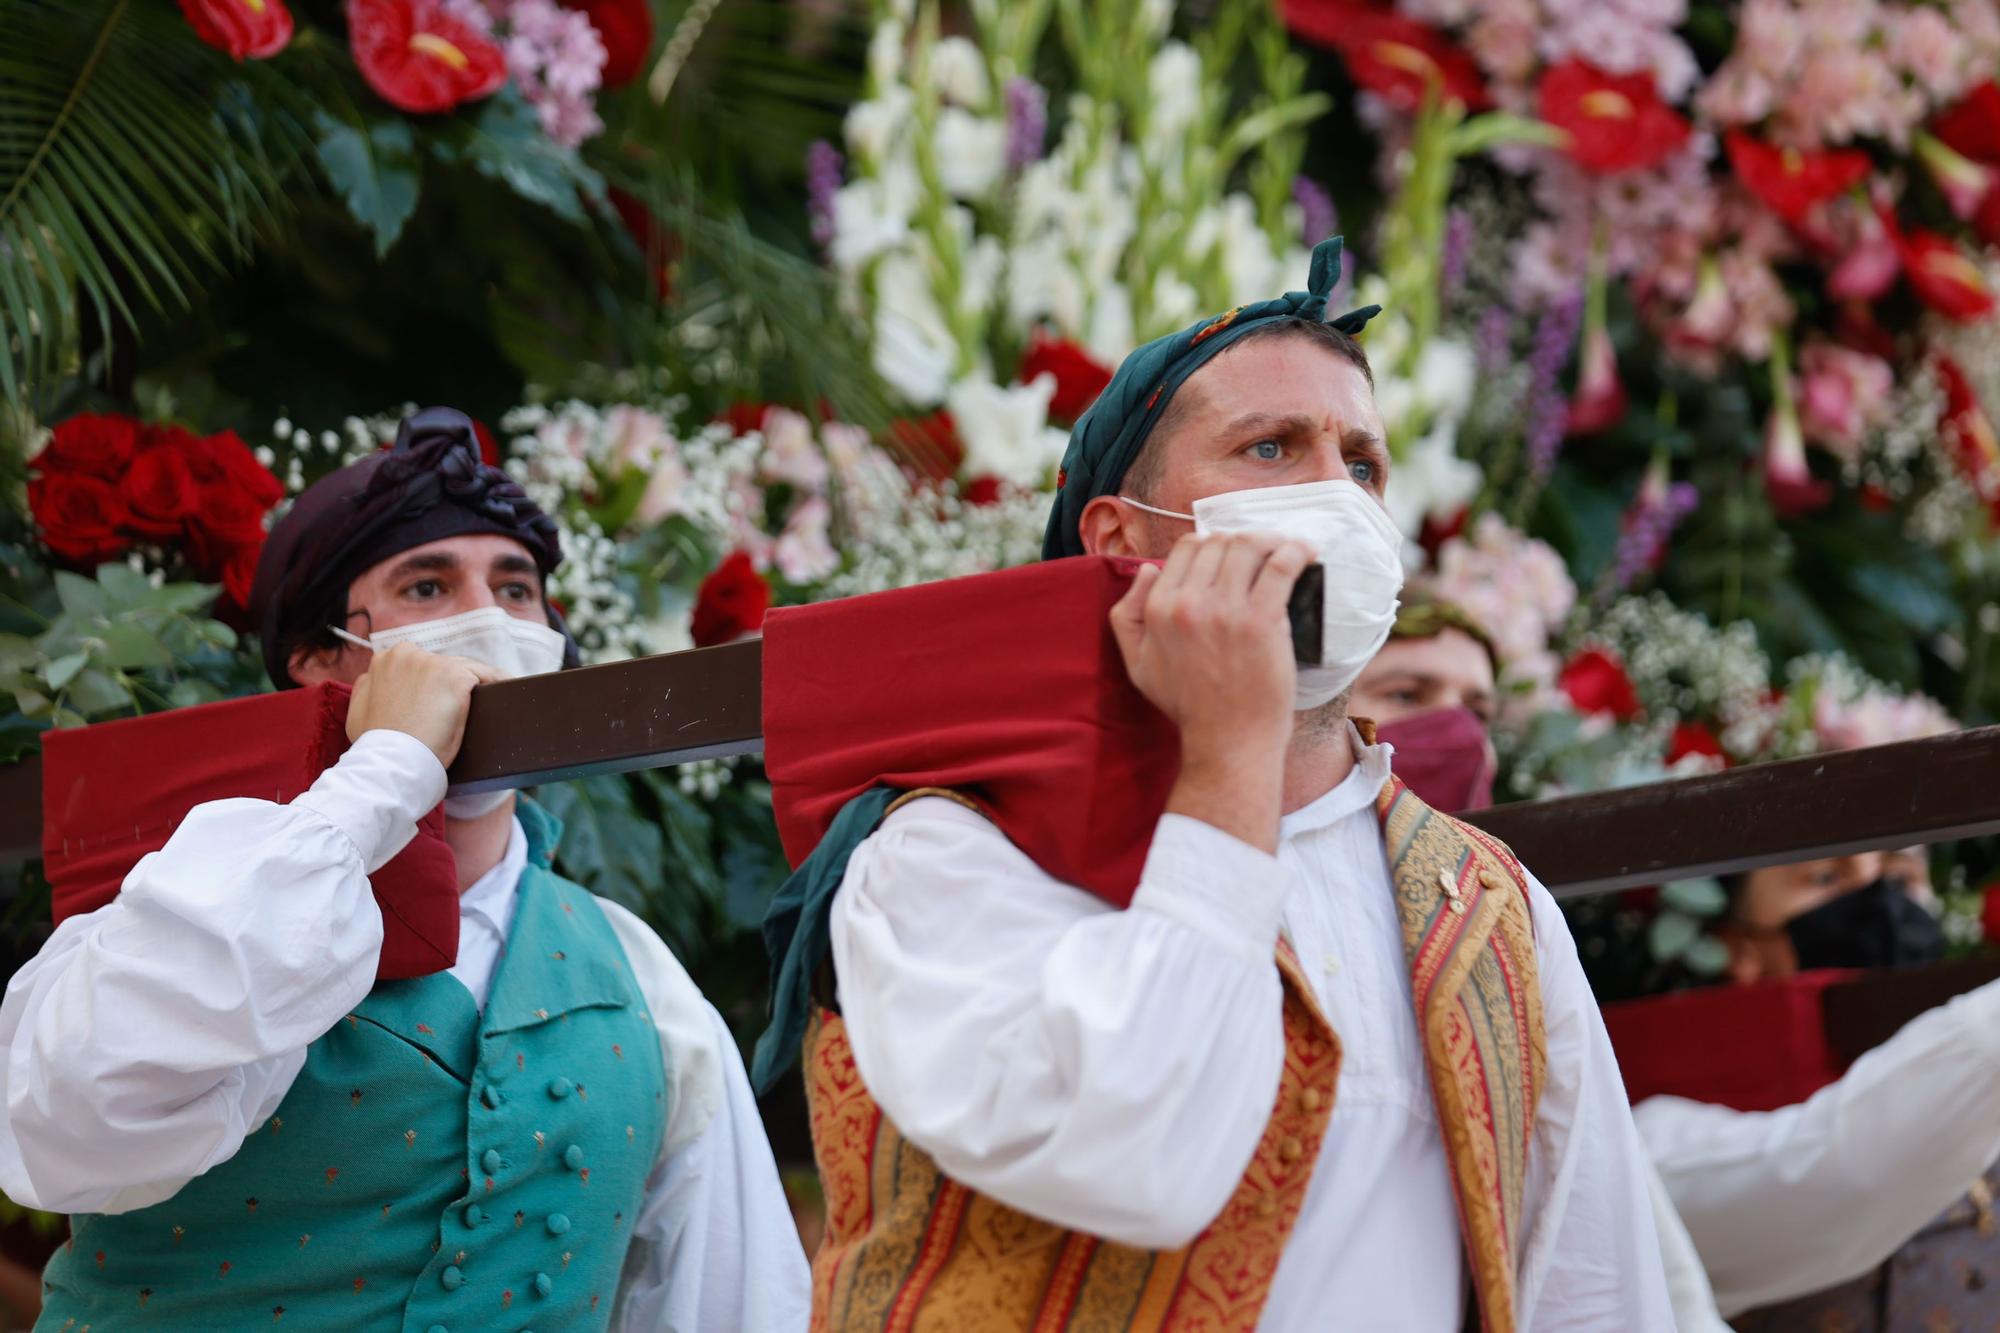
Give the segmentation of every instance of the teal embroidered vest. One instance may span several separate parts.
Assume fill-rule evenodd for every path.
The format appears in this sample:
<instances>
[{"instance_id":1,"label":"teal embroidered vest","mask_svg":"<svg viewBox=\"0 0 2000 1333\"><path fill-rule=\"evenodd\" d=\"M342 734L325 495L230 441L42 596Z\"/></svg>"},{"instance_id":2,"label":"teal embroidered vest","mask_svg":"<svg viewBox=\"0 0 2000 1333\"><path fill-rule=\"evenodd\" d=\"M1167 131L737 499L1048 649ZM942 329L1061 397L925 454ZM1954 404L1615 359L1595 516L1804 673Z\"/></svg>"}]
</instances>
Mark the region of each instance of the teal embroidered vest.
<instances>
[{"instance_id":1,"label":"teal embroidered vest","mask_svg":"<svg viewBox=\"0 0 2000 1333\"><path fill-rule=\"evenodd\" d=\"M45 1308L37 1329L57 1333L135 1329L403 1330L413 1333L604 1329L608 1325L630 1237L667 1122L666 1077L658 1036L617 939L590 894L549 870L557 823L525 800L519 813L531 846L510 936L482 1016L465 987L447 973L383 984L309 1049L303 1070L276 1112L235 1154L161 1204L125 1214L75 1216L72 1239L45 1270Z\"/></svg>"}]
</instances>

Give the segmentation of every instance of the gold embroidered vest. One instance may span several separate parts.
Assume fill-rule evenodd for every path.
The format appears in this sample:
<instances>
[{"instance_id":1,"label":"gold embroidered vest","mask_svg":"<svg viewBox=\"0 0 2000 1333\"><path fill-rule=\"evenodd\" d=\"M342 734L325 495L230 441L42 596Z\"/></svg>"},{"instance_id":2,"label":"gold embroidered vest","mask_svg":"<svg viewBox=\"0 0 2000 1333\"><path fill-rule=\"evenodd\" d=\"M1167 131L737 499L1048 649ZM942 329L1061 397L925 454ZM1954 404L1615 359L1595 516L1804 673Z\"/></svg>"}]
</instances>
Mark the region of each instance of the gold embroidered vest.
<instances>
[{"instance_id":1,"label":"gold embroidered vest","mask_svg":"<svg viewBox=\"0 0 2000 1333\"><path fill-rule=\"evenodd\" d=\"M1285 940L1275 959L1282 978L1286 1054L1277 1099L1250 1165L1222 1211L1192 1243L1176 1251L1145 1251L1063 1228L1004 1206L949 1178L890 1122L861 1082L839 1014L818 1007L804 1039L804 1063L814 1145L828 1210L827 1239L813 1262L814 1333L1051 1333L1063 1330L1217 1333L1254 1329L1305 1194L1332 1109L1341 1048ZM1525 1177L1546 1057L1526 876L1504 845L1427 807L1393 777L1377 799L1432 1085L1447 1150L1472 1282L1485 1333L1512 1333Z\"/></svg>"}]
</instances>

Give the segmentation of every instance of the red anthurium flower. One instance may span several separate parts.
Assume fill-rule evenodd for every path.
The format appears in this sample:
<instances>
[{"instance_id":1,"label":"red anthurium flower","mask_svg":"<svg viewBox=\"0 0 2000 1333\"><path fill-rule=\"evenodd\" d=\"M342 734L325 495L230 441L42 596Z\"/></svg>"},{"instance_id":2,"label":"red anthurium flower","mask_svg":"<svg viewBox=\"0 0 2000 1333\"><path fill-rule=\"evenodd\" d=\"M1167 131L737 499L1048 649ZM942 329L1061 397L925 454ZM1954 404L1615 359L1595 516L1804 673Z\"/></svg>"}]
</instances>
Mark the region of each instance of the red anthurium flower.
<instances>
[{"instance_id":1,"label":"red anthurium flower","mask_svg":"<svg viewBox=\"0 0 2000 1333\"><path fill-rule=\"evenodd\" d=\"M507 74L504 52L487 35L455 16L442 0L347 0L350 40L358 68L371 88L398 109L417 114L440 112L490 95L503 85Z\"/></svg>"},{"instance_id":2,"label":"red anthurium flower","mask_svg":"<svg viewBox=\"0 0 2000 1333\"><path fill-rule=\"evenodd\" d=\"M561 0L566 8L583 11L597 31L606 50L606 60L600 76L603 88L616 88L632 82L642 70L651 51L654 33L651 11L647 0Z\"/></svg>"},{"instance_id":3,"label":"red anthurium flower","mask_svg":"<svg viewBox=\"0 0 2000 1333\"><path fill-rule=\"evenodd\" d=\"M1676 725L1671 735L1665 761L1670 766L1691 755L1699 755L1727 762L1727 756L1720 741L1708 727L1698 722L1683 722Z\"/></svg>"},{"instance_id":4,"label":"red anthurium flower","mask_svg":"<svg viewBox=\"0 0 2000 1333\"><path fill-rule=\"evenodd\" d=\"M1734 129L1725 136L1725 147L1733 171L1746 188L1768 207L1793 225L1801 225L1814 208L1860 183L1871 170L1871 158L1860 150L1811 152L1773 147Z\"/></svg>"},{"instance_id":5,"label":"red anthurium flower","mask_svg":"<svg viewBox=\"0 0 2000 1333\"><path fill-rule=\"evenodd\" d=\"M733 641L760 628L770 604L770 587L755 567L748 552L738 551L728 557L701 582L692 619L691 636L697 646L704 647Z\"/></svg>"},{"instance_id":6,"label":"red anthurium flower","mask_svg":"<svg viewBox=\"0 0 2000 1333\"><path fill-rule=\"evenodd\" d=\"M293 19L283 0L179 0L182 12L201 40L240 61L246 58L263 59L277 54L289 43L294 29Z\"/></svg>"},{"instance_id":7,"label":"red anthurium flower","mask_svg":"<svg viewBox=\"0 0 2000 1333\"><path fill-rule=\"evenodd\" d=\"M1601 648L1592 647L1581 650L1565 664L1560 674L1558 684L1578 710L1587 715L1607 715L1620 722L1632 721L1641 716L1643 709L1631 680L1616 657Z\"/></svg>"},{"instance_id":8,"label":"red anthurium flower","mask_svg":"<svg viewBox=\"0 0 2000 1333\"><path fill-rule=\"evenodd\" d=\"M1981 889L1982 903L1981 921L1984 938L1989 942L2000 943L2000 880L1990 882Z\"/></svg>"},{"instance_id":9,"label":"red anthurium flower","mask_svg":"<svg viewBox=\"0 0 2000 1333\"><path fill-rule=\"evenodd\" d=\"M1959 323L1973 323L1991 314L1998 304L1982 270L1947 237L1920 229L1902 230L1885 218L1904 270L1916 294L1934 310Z\"/></svg>"},{"instance_id":10,"label":"red anthurium flower","mask_svg":"<svg viewBox=\"0 0 2000 1333\"><path fill-rule=\"evenodd\" d=\"M1568 435L1579 436L1593 434L1609 428L1624 418L1628 399L1618 374L1615 350L1607 330L1601 326L1594 326L1585 333L1576 393L1570 405L1566 426Z\"/></svg>"},{"instance_id":11,"label":"red anthurium flower","mask_svg":"<svg viewBox=\"0 0 2000 1333\"><path fill-rule=\"evenodd\" d=\"M1025 355L1018 373L1019 383L1030 384L1041 374L1050 374L1057 384L1048 413L1052 419L1074 423L1090 406L1111 380L1113 372L1095 359L1081 346L1072 340L1055 338L1038 329Z\"/></svg>"},{"instance_id":12,"label":"red anthurium flower","mask_svg":"<svg viewBox=\"0 0 2000 1333\"><path fill-rule=\"evenodd\" d=\"M2000 87L1989 81L1972 90L1963 99L1934 118L1929 128L1937 137L1957 152L1980 162L2000 163Z\"/></svg>"},{"instance_id":13,"label":"red anthurium flower","mask_svg":"<svg viewBox=\"0 0 2000 1333\"><path fill-rule=\"evenodd\" d=\"M1391 13L1325 4L1312 0L1284 0L1284 20L1298 35L1341 52L1353 81L1401 110L1417 110L1430 89L1437 88L1442 101L1457 102L1472 111L1491 104L1476 64L1435 29Z\"/></svg>"},{"instance_id":14,"label":"red anthurium flower","mask_svg":"<svg viewBox=\"0 0 2000 1333\"><path fill-rule=\"evenodd\" d=\"M998 502L1005 492L1004 483L996 476L988 474L971 479L959 492L961 499L968 505L976 507L989 506Z\"/></svg>"},{"instance_id":15,"label":"red anthurium flower","mask_svg":"<svg viewBox=\"0 0 2000 1333\"><path fill-rule=\"evenodd\" d=\"M489 466L497 467L501 466L501 455L497 440L491 429L483 422L475 419L473 423L475 435L479 445L482 462Z\"/></svg>"},{"instance_id":16,"label":"red anthurium flower","mask_svg":"<svg viewBox=\"0 0 2000 1333\"><path fill-rule=\"evenodd\" d=\"M1629 75L1610 74L1574 57L1548 69L1538 89L1541 119L1565 132L1567 153L1589 172L1607 174L1647 168L1658 164L1688 141L1689 123L1660 99L1652 75L1642 72Z\"/></svg>"}]
</instances>

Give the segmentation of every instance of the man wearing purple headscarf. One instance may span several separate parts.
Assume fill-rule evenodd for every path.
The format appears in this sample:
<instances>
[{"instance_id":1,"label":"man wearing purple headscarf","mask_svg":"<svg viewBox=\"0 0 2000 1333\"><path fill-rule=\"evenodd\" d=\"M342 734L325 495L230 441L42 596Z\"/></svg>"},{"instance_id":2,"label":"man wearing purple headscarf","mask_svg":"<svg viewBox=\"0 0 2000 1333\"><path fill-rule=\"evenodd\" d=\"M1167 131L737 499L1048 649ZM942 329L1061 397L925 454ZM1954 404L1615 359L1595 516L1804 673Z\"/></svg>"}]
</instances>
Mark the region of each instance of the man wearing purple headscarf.
<instances>
[{"instance_id":1,"label":"man wearing purple headscarf","mask_svg":"<svg viewBox=\"0 0 2000 1333\"><path fill-rule=\"evenodd\" d=\"M351 683L348 753L288 805L245 798L202 804L128 876L115 902L64 922L0 1002L0 1185L19 1202L73 1213L73 1241L46 1273L44 1327L236 1327L283 1320L287 1328L748 1330L804 1327L806 1264L732 1036L665 946L637 917L554 874L555 820L512 792L447 798L446 778L477 683L574 665L575 649L546 591L561 554L556 525L499 469L482 464L471 421L451 409L428 409L404 421L393 449L337 471L308 490L273 531L261 558L251 605L269 674L280 687ZM460 889L460 948L450 970L400 981L376 981L384 924L367 877L397 854L441 800Z\"/></svg>"}]
</instances>

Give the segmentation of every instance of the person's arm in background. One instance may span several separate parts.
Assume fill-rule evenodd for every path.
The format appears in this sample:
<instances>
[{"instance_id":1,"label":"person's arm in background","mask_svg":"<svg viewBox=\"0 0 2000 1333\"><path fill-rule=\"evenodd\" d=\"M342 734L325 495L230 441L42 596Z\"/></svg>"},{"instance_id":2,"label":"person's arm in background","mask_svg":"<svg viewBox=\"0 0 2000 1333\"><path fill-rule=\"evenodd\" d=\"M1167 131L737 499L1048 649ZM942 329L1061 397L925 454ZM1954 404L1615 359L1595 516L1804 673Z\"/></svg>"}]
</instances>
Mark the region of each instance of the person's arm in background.
<instances>
[{"instance_id":1,"label":"person's arm in background","mask_svg":"<svg viewBox=\"0 0 2000 1333\"><path fill-rule=\"evenodd\" d=\"M491 671L460 660L400 648L383 653L354 696L348 717L354 746L305 793L286 805L248 799L211 802L193 809L164 847L135 866L112 904L65 922L10 982L0 1010L0 1189L19 1203L55 1211L127 1212L169 1198L189 1180L234 1155L249 1132L277 1107L304 1063L305 1049L372 989L383 926L366 877L408 844L420 819L445 793L445 762L456 752L471 691Z\"/></svg>"},{"instance_id":2,"label":"person's arm in background","mask_svg":"<svg viewBox=\"0 0 2000 1333\"><path fill-rule=\"evenodd\" d=\"M1656 1330L1671 1333L1675 1326L1641 1145L1598 1006L1585 979L1567 925L1551 894L1530 876L1530 892L1546 1038L1546 1084L1537 1110L1526 1194L1526 1229L1518 1303L1521 1326L1537 1333Z\"/></svg>"},{"instance_id":3,"label":"person's arm in background","mask_svg":"<svg viewBox=\"0 0 2000 1333\"><path fill-rule=\"evenodd\" d=\"M1913 1020L1886 1044L1860 1057L1841 1079L1804 1102L1769 1112L1749 1113L1673 1097L1651 1097L1634 1111L1642 1137L1700 1254L1724 1316L1824 1289L1876 1267L1971 1186L2000 1153L2000 983L1991 983Z\"/></svg>"}]
</instances>

